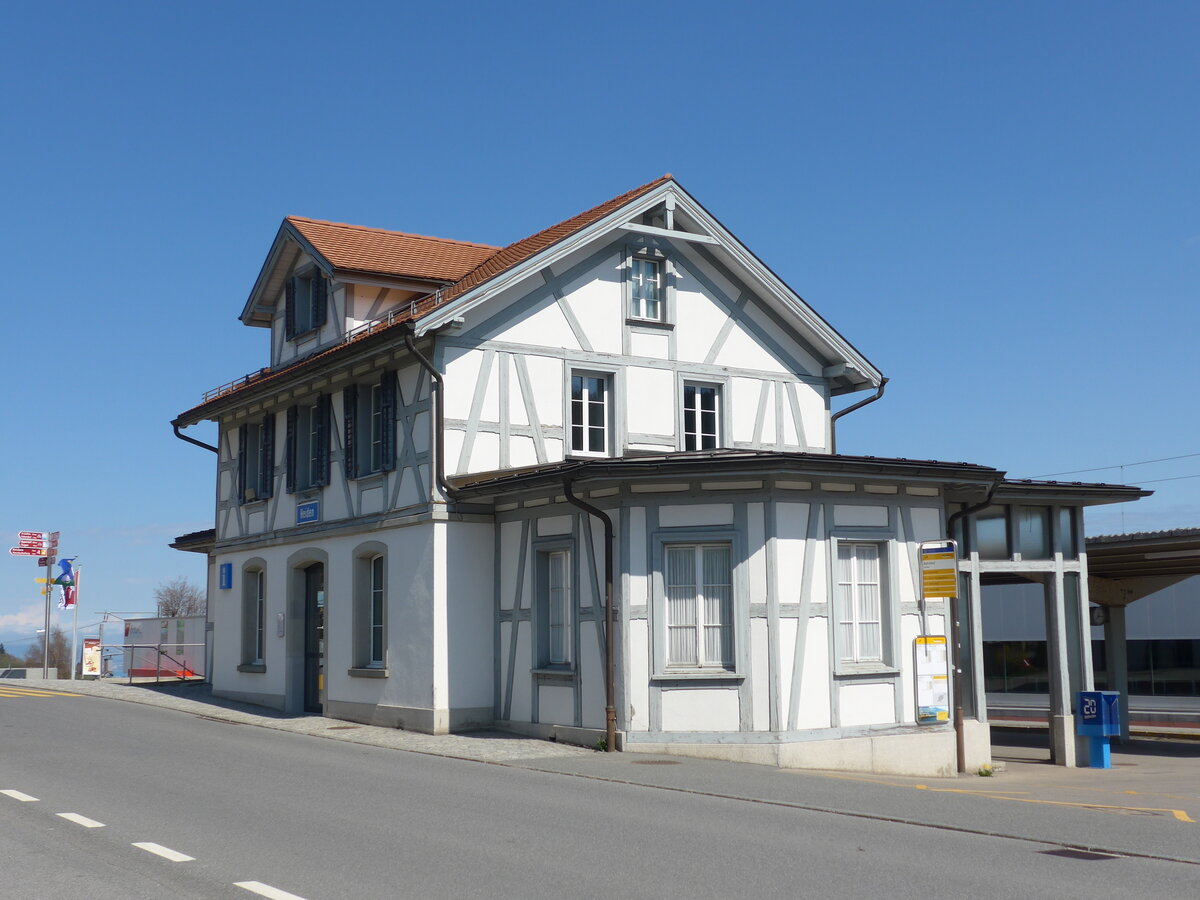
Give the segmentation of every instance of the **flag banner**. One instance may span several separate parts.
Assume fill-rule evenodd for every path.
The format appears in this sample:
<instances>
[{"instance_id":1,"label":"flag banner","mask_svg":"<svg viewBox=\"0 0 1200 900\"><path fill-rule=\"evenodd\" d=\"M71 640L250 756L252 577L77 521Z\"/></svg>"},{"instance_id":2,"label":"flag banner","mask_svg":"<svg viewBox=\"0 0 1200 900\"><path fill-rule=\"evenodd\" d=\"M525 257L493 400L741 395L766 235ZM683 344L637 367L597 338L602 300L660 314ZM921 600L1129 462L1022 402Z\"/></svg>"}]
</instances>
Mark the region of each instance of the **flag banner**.
<instances>
[{"instance_id":1,"label":"flag banner","mask_svg":"<svg viewBox=\"0 0 1200 900\"><path fill-rule=\"evenodd\" d=\"M54 582L60 586L61 593L58 605L58 609L69 610L74 610L77 601L78 573L71 573L70 560L63 560L58 564L64 568L63 574ZM71 579L68 583L61 580L67 576Z\"/></svg>"},{"instance_id":2,"label":"flag banner","mask_svg":"<svg viewBox=\"0 0 1200 900\"><path fill-rule=\"evenodd\" d=\"M74 573L72 567L72 563L78 558L65 558L60 560L57 563L61 570L61 574L55 579L54 583L61 585L75 585Z\"/></svg>"}]
</instances>

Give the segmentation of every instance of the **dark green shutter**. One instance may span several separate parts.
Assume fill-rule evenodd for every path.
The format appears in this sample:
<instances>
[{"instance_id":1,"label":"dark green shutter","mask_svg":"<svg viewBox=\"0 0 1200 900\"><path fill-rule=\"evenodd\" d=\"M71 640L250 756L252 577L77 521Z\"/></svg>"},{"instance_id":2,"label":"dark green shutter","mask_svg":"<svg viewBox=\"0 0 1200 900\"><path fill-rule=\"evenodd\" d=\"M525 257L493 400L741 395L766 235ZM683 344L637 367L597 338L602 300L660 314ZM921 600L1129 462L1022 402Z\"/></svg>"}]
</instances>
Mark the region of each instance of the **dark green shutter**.
<instances>
[{"instance_id":1,"label":"dark green shutter","mask_svg":"<svg viewBox=\"0 0 1200 900\"><path fill-rule=\"evenodd\" d=\"M262 424L262 458L260 462L261 484L260 499L273 497L275 450L275 416L272 412L265 417Z\"/></svg>"},{"instance_id":2,"label":"dark green shutter","mask_svg":"<svg viewBox=\"0 0 1200 900\"><path fill-rule=\"evenodd\" d=\"M285 458L286 472L286 493L295 493L296 489L297 455L297 442L296 437L298 408L294 406L288 408L286 416Z\"/></svg>"},{"instance_id":3,"label":"dark green shutter","mask_svg":"<svg viewBox=\"0 0 1200 900\"><path fill-rule=\"evenodd\" d=\"M355 431L356 427L358 391L358 385L350 385L343 390L344 442L343 450L344 454L344 466L346 478L351 480L357 476Z\"/></svg>"},{"instance_id":4,"label":"dark green shutter","mask_svg":"<svg viewBox=\"0 0 1200 900\"><path fill-rule=\"evenodd\" d=\"M316 486L328 485L330 481L330 449L331 417L331 394L322 394L318 401L318 412L317 445L315 449L317 475Z\"/></svg>"},{"instance_id":5,"label":"dark green shutter","mask_svg":"<svg viewBox=\"0 0 1200 900\"><path fill-rule=\"evenodd\" d=\"M238 462L237 485L237 502L241 505L245 500L247 469L247 454L248 428L247 424L241 424L238 429Z\"/></svg>"},{"instance_id":6,"label":"dark green shutter","mask_svg":"<svg viewBox=\"0 0 1200 900\"><path fill-rule=\"evenodd\" d=\"M295 319L296 285L294 277L289 277L285 284L285 338L289 340L295 337Z\"/></svg>"},{"instance_id":7,"label":"dark green shutter","mask_svg":"<svg viewBox=\"0 0 1200 900\"><path fill-rule=\"evenodd\" d=\"M380 388L380 395L382 430L382 443L381 450L383 471L391 471L395 469L396 376L393 371L385 371L381 377Z\"/></svg>"},{"instance_id":8,"label":"dark green shutter","mask_svg":"<svg viewBox=\"0 0 1200 900\"><path fill-rule=\"evenodd\" d=\"M312 272L311 290L312 312L312 323L314 328L318 328L325 324L327 316L327 281L317 269Z\"/></svg>"}]
</instances>

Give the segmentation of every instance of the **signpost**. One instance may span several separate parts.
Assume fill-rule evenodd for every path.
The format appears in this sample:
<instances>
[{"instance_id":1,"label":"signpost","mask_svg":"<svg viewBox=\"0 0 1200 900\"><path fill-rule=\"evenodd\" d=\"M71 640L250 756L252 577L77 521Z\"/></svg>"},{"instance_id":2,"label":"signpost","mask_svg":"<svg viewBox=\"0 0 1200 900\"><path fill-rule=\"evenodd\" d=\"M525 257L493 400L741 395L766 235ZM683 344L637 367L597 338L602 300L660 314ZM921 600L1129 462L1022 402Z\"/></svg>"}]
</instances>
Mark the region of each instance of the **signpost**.
<instances>
[{"instance_id":1,"label":"signpost","mask_svg":"<svg viewBox=\"0 0 1200 900\"><path fill-rule=\"evenodd\" d=\"M59 532L19 531L17 546L10 548L9 552L11 556L37 558L39 567L51 568L57 559ZM43 665L43 679L47 679L49 666L49 649L51 637L51 628L50 624L51 610L50 603L51 589L49 585L41 592L45 595L45 617ZM72 678L74 675L74 658L71 662Z\"/></svg>"},{"instance_id":2,"label":"signpost","mask_svg":"<svg viewBox=\"0 0 1200 900\"><path fill-rule=\"evenodd\" d=\"M932 635L928 633L927 602L931 598L952 600L958 595L957 544L952 539L922 542L919 546L921 582L921 633L913 642L917 724L946 724L950 718L950 665L948 640L944 635Z\"/></svg>"}]
</instances>

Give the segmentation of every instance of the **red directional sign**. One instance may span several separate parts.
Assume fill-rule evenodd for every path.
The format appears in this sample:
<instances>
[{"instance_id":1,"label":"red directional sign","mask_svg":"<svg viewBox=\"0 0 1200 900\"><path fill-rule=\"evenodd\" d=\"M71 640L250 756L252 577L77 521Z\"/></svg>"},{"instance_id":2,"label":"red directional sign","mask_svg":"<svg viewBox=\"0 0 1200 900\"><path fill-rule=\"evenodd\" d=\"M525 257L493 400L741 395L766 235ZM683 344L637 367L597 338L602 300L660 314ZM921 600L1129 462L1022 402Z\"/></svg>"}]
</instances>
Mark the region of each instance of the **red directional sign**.
<instances>
[{"instance_id":1,"label":"red directional sign","mask_svg":"<svg viewBox=\"0 0 1200 900\"><path fill-rule=\"evenodd\" d=\"M38 557L43 555L43 551L40 547L36 548L22 547L16 547L9 550L10 554L16 556L31 556Z\"/></svg>"},{"instance_id":2,"label":"red directional sign","mask_svg":"<svg viewBox=\"0 0 1200 900\"><path fill-rule=\"evenodd\" d=\"M45 542L51 539L51 534L44 532L22 531L18 533L18 541L32 541Z\"/></svg>"},{"instance_id":3,"label":"red directional sign","mask_svg":"<svg viewBox=\"0 0 1200 900\"><path fill-rule=\"evenodd\" d=\"M50 549L50 545L42 541L38 541L25 539L21 539L18 543L18 548L35 549L44 552Z\"/></svg>"}]
</instances>

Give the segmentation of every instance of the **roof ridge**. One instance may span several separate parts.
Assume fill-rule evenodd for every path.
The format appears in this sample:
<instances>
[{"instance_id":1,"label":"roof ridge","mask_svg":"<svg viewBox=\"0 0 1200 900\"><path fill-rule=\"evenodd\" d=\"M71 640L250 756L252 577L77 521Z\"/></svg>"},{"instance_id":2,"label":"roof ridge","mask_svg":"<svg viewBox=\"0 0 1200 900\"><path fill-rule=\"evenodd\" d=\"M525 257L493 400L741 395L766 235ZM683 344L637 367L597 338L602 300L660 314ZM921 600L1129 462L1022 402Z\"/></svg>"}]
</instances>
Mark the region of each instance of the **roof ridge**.
<instances>
[{"instance_id":1,"label":"roof ridge","mask_svg":"<svg viewBox=\"0 0 1200 900\"><path fill-rule=\"evenodd\" d=\"M577 219L582 219L602 207L610 205L619 205L627 199L632 197L673 178L670 172L648 182L602 202L522 238L497 249L497 253L503 252L524 243L529 242L546 233L562 227ZM489 262L497 254L493 254L465 274L456 284L460 283L468 278L481 267Z\"/></svg>"},{"instance_id":2,"label":"roof ridge","mask_svg":"<svg viewBox=\"0 0 1200 900\"><path fill-rule=\"evenodd\" d=\"M302 216L288 215L284 220L302 222L357 231L367 231L396 236L414 238L474 247L485 249L500 250L504 248L484 243L419 234L350 223L316 219Z\"/></svg>"}]
</instances>

